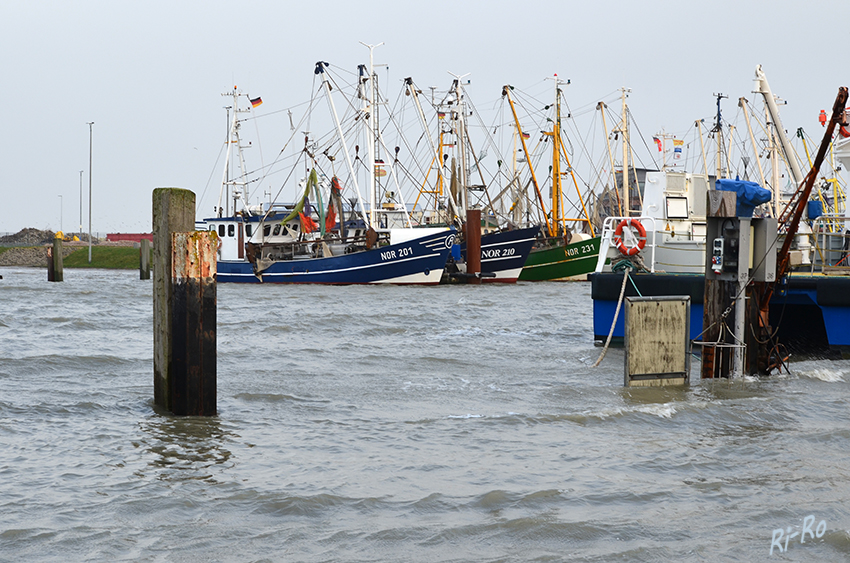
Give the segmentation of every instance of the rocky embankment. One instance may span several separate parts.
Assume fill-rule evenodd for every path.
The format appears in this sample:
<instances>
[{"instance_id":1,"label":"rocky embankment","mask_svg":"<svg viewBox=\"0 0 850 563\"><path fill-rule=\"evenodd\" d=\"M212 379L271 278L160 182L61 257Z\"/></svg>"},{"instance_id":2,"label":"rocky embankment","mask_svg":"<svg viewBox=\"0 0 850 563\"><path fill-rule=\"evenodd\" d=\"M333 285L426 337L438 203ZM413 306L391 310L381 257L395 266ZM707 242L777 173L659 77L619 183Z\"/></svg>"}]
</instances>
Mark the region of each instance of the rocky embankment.
<instances>
[{"instance_id":1,"label":"rocky embankment","mask_svg":"<svg viewBox=\"0 0 850 563\"><path fill-rule=\"evenodd\" d=\"M47 246L40 247L13 247L0 254L0 266L18 266L47 267ZM72 246L63 245L63 258L82 247L80 246Z\"/></svg>"},{"instance_id":2,"label":"rocky embankment","mask_svg":"<svg viewBox=\"0 0 850 563\"><path fill-rule=\"evenodd\" d=\"M14 246L0 253L0 266L20 266L47 267L47 247L52 245L55 233L49 230L40 230L32 228L27 228L11 235L0 237L0 244L21 245L26 246ZM82 247L88 244L81 241L79 242L67 242L63 244L63 258Z\"/></svg>"}]
</instances>

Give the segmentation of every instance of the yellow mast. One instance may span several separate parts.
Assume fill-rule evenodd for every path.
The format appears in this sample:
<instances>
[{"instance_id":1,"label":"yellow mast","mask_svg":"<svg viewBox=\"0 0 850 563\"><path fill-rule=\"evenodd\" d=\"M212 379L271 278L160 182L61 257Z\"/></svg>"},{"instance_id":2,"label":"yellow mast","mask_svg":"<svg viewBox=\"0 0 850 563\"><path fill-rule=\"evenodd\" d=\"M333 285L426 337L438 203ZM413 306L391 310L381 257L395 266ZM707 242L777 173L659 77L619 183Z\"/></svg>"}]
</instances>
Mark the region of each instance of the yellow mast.
<instances>
[{"instance_id":1,"label":"yellow mast","mask_svg":"<svg viewBox=\"0 0 850 563\"><path fill-rule=\"evenodd\" d=\"M513 101L510 94L511 86L505 85L503 88L503 95L507 97L514 119L518 131L520 131L520 138L525 156L531 173L532 180L543 214L546 225L548 236L552 237L557 236L556 230L553 223L550 223L548 213L539 187L531 160L518 118Z\"/></svg>"},{"instance_id":2,"label":"yellow mast","mask_svg":"<svg viewBox=\"0 0 850 563\"><path fill-rule=\"evenodd\" d=\"M560 97L559 93L557 75L555 78L556 110L556 116L551 133L544 133L553 137L552 181L552 220L555 227L555 235L560 234L565 226L563 222L561 177L560 166Z\"/></svg>"},{"instance_id":3,"label":"yellow mast","mask_svg":"<svg viewBox=\"0 0 850 563\"><path fill-rule=\"evenodd\" d=\"M556 116L553 127L553 132L544 134L553 136L553 148L552 179L553 183L552 192L552 209L553 223L560 225L561 229L555 228L558 233L566 231L566 221L581 221L587 223L591 232L591 236L595 236L594 231L584 204L569 158L561 141L561 124L560 91L556 74L555 78L556 94ZM563 192L561 176L560 158L562 153L566 162L580 201L585 218L568 218L564 216L563 201Z\"/></svg>"}]
</instances>

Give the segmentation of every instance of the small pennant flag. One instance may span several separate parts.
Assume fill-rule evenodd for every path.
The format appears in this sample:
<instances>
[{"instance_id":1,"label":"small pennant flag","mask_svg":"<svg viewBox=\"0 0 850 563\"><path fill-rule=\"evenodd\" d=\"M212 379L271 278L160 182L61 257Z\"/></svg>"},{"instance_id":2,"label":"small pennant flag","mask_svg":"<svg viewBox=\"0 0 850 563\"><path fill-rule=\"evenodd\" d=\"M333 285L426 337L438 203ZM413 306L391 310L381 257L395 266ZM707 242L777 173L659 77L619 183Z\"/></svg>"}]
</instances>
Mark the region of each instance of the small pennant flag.
<instances>
[{"instance_id":1,"label":"small pennant flag","mask_svg":"<svg viewBox=\"0 0 850 563\"><path fill-rule=\"evenodd\" d=\"M653 140L656 144L659 152L663 151L662 150L662 145L661 140L657 137L653 137Z\"/></svg>"},{"instance_id":2,"label":"small pennant flag","mask_svg":"<svg viewBox=\"0 0 850 563\"><path fill-rule=\"evenodd\" d=\"M684 142L683 140L677 140L673 139L674 147L674 158L678 159L679 158L681 157L682 149Z\"/></svg>"},{"instance_id":3,"label":"small pennant flag","mask_svg":"<svg viewBox=\"0 0 850 563\"><path fill-rule=\"evenodd\" d=\"M437 113L438 119L444 119L445 117L445 113L443 112L439 112Z\"/></svg>"},{"instance_id":4,"label":"small pennant flag","mask_svg":"<svg viewBox=\"0 0 850 563\"><path fill-rule=\"evenodd\" d=\"M522 135L522 137L525 139L529 139L531 134L523 132Z\"/></svg>"},{"instance_id":5,"label":"small pennant flag","mask_svg":"<svg viewBox=\"0 0 850 563\"><path fill-rule=\"evenodd\" d=\"M255 108L262 104L263 102L260 96L256 98L252 99L248 98L253 108Z\"/></svg>"}]
</instances>

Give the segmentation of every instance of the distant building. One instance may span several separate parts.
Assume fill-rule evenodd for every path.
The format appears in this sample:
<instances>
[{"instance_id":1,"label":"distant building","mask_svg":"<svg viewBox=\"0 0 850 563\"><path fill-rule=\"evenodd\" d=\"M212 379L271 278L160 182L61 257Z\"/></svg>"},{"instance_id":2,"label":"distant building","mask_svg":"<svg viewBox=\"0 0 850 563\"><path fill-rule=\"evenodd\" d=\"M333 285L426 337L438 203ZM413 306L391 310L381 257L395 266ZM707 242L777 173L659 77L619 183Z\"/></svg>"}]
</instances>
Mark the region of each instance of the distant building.
<instances>
[{"instance_id":1,"label":"distant building","mask_svg":"<svg viewBox=\"0 0 850 563\"><path fill-rule=\"evenodd\" d=\"M141 242L142 239L146 239L153 242L153 237L152 233L110 233L106 235L106 240L109 242L128 241L135 242Z\"/></svg>"}]
</instances>

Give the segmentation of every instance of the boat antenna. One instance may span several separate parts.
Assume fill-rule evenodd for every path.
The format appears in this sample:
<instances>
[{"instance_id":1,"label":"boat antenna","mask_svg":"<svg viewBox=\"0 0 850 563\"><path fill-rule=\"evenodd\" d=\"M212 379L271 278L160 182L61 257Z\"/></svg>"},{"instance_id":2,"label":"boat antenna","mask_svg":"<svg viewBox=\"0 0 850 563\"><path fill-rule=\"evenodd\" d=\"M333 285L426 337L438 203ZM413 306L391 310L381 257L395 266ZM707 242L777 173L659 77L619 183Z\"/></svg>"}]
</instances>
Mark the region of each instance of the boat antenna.
<instances>
[{"instance_id":1,"label":"boat antenna","mask_svg":"<svg viewBox=\"0 0 850 563\"><path fill-rule=\"evenodd\" d=\"M716 134L717 142L717 154L716 179L720 179L722 176L722 163L723 141L721 132L722 128L721 103L721 99L728 99L728 96L721 93L715 93L712 95L716 97L717 112L715 125L711 132Z\"/></svg>"}]
</instances>

